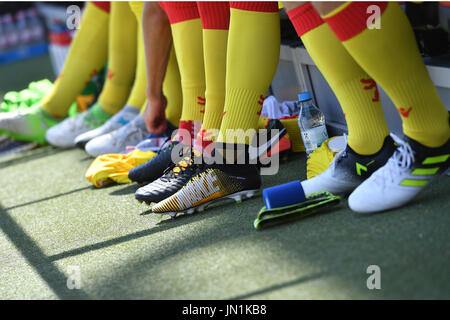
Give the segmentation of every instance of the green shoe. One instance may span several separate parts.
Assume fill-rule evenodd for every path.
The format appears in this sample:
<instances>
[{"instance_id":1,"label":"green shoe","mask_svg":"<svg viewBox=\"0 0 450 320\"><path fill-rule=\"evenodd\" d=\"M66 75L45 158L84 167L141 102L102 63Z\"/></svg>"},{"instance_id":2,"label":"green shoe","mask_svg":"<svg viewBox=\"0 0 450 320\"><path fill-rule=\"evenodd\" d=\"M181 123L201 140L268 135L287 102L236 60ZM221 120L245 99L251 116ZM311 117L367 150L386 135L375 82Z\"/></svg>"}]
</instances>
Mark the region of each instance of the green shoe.
<instances>
[{"instance_id":1,"label":"green shoe","mask_svg":"<svg viewBox=\"0 0 450 320\"><path fill-rule=\"evenodd\" d=\"M3 133L14 139L35 142L42 144L46 144L45 134L48 129L59 123L63 119L56 119L45 112L41 106L37 104L31 107L24 109L19 109L15 111L3 113L0 113L0 133Z\"/></svg>"},{"instance_id":2,"label":"green shoe","mask_svg":"<svg viewBox=\"0 0 450 320\"><path fill-rule=\"evenodd\" d=\"M15 111L19 109L26 109L38 103L51 91L53 87L53 83L47 79L45 79L35 82L31 82L27 88L18 92L16 91L11 91L6 93L0 106L0 112L11 112Z\"/></svg>"},{"instance_id":3,"label":"green shoe","mask_svg":"<svg viewBox=\"0 0 450 320\"><path fill-rule=\"evenodd\" d=\"M47 131L46 135L46 139L51 145L62 148L67 148L74 147L75 143L74 141L77 136L101 126L112 116L101 109L101 108L97 101L90 109L77 115L77 116L68 118L56 126Z\"/></svg>"}]
</instances>

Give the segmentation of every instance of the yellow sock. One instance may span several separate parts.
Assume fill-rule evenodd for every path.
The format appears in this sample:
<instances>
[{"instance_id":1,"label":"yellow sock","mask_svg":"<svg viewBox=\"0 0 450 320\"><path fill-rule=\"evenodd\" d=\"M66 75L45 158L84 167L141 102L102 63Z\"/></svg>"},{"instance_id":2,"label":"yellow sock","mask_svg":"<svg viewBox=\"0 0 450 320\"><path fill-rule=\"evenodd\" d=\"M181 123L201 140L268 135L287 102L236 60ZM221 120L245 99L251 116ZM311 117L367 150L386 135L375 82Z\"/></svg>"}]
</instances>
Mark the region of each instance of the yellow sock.
<instances>
[{"instance_id":1,"label":"yellow sock","mask_svg":"<svg viewBox=\"0 0 450 320\"><path fill-rule=\"evenodd\" d=\"M183 103L183 99L181 85L181 79L176 56L173 46L170 53L170 54L165 76L163 83L163 92L167 100L167 105L165 111L166 119L173 125L177 127L179 126L182 111Z\"/></svg>"},{"instance_id":2,"label":"yellow sock","mask_svg":"<svg viewBox=\"0 0 450 320\"><path fill-rule=\"evenodd\" d=\"M224 106L225 98L226 61L228 30L203 30L203 36L205 65L206 85L206 104L202 126L202 130L216 129L217 130L220 128ZM214 136L210 138L214 141Z\"/></svg>"},{"instance_id":3,"label":"yellow sock","mask_svg":"<svg viewBox=\"0 0 450 320\"><path fill-rule=\"evenodd\" d=\"M376 84L356 62L340 42L330 28L320 17L309 3L288 12L289 17L308 52L334 92L340 104L346 118L348 130L348 144L357 154L367 155L374 154L382 148L384 140L390 133L386 123Z\"/></svg>"},{"instance_id":4,"label":"yellow sock","mask_svg":"<svg viewBox=\"0 0 450 320\"><path fill-rule=\"evenodd\" d=\"M226 81L226 93L225 104L218 142L251 144L252 136L248 133L253 130L257 130L260 113L264 98L275 73L278 64L280 49L280 33L279 18L277 2L235 2L230 4L231 11L227 58ZM236 130L241 130L244 134L235 136Z\"/></svg>"},{"instance_id":5,"label":"yellow sock","mask_svg":"<svg viewBox=\"0 0 450 320\"><path fill-rule=\"evenodd\" d=\"M129 5L135 16L137 21L137 62L134 83L126 104L134 107L139 108L143 105L146 97L145 93L147 82L145 54L144 47L142 31L142 23L143 1L130 1Z\"/></svg>"},{"instance_id":6,"label":"yellow sock","mask_svg":"<svg viewBox=\"0 0 450 320\"><path fill-rule=\"evenodd\" d=\"M258 122L258 129L265 129L267 126L270 120L269 118L265 117L259 117Z\"/></svg>"},{"instance_id":7,"label":"yellow sock","mask_svg":"<svg viewBox=\"0 0 450 320\"><path fill-rule=\"evenodd\" d=\"M183 104L181 117L181 121L188 122L201 122L203 119L203 114L205 106L205 79L203 53L202 30L196 3L194 2L165 2L164 7L169 19L171 26L174 47L180 73L183 98Z\"/></svg>"},{"instance_id":8,"label":"yellow sock","mask_svg":"<svg viewBox=\"0 0 450 320\"><path fill-rule=\"evenodd\" d=\"M108 55L109 63L107 77L98 101L102 109L109 114L114 114L120 110L126 103L130 93L135 75L137 55L137 24L136 19L127 2L111 2L111 8L110 29Z\"/></svg>"},{"instance_id":9,"label":"yellow sock","mask_svg":"<svg viewBox=\"0 0 450 320\"><path fill-rule=\"evenodd\" d=\"M348 51L353 57L384 89L397 107L403 121L403 130L406 135L428 147L438 147L444 144L450 136L449 115L438 94L429 76L418 50L412 29L404 13L397 3L391 2L364 3L358 2L351 2L343 5L329 14L323 17L333 30ZM377 5L382 13L379 20L380 28L368 29L366 24L368 5Z\"/></svg>"},{"instance_id":10,"label":"yellow sock","mask_svg":"<svg viewBox=\"0 0 450 320\"><path fill-rule=\"evenodd\" d=\"M109 12L89 2L81 21L80 28L77 32L71 44L70 49L61 73L55 82L52 90L40 103L44 110L53 116L60 117L65 117L71 105L92 77L104 67L107 57Z\"/></svg>"},{"instance_id":11,"label":"yellow sock","mask_svg":"<svg viewBox=\"0 0 450 320\"><path fill-rule=\"evenodd\" d=\"M128 1L129 5L137 20L139 27L142 23L142 17L144 2L142 1Z\"/></svg>"},{"instance_id":12,"label":"yellow sock","mask_svg":"<svg viewBox=\"0 0 450 320\"><path fill-rule=\"evenodd\" d=\"M221 124L225 100L226 61L227 51L228 33L230 14L229 2L203 2L199 1L197 4L203 29L203 43L206 85L206 103L200 139L204 139L207 143L215 140L217 134Z\"/></svg>"}]
</instances>

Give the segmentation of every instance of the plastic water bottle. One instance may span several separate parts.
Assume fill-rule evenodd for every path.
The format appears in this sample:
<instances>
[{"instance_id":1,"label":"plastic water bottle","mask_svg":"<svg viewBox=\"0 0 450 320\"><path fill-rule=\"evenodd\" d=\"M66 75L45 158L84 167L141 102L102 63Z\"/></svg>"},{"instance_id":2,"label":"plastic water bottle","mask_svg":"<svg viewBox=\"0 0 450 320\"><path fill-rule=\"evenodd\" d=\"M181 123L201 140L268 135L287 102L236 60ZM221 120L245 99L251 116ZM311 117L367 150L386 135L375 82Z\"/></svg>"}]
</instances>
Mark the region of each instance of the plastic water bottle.
<instances>
[{"instance_id":1,"label":"plastic water bottle","mask_svg":"<svg viewBox=\"0 0 450 320\"><path fill-rule=\"evenodd\" d=\"M323 114L313 103L309 92L305 92L298 95L299 114L298 119L298 123L301 133L304 145L307 155L308 155L318 147L326 140L328 139L328 136L325 123L325 118Z\"/></svg>"}]
</instances>

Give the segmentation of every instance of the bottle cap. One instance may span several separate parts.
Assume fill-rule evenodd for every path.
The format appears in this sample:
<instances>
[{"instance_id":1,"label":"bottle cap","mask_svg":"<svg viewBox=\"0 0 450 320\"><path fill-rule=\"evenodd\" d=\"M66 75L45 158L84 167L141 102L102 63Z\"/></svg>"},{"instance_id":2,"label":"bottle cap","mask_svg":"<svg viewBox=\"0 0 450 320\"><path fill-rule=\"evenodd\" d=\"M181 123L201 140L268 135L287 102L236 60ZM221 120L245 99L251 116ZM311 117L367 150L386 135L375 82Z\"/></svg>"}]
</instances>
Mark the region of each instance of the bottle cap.
<instances>
[{"instance_id":1,"label":"bottle cap","mask_svg":"<svg viewBox=\"0 0 450 320\"><path fill-rule=\"evenodd\" d=\"M299 93L298 96L299 101L306 101L311 99L311 95L310 92L306 91L306 92Z\"/></svg>"}]
</instances>

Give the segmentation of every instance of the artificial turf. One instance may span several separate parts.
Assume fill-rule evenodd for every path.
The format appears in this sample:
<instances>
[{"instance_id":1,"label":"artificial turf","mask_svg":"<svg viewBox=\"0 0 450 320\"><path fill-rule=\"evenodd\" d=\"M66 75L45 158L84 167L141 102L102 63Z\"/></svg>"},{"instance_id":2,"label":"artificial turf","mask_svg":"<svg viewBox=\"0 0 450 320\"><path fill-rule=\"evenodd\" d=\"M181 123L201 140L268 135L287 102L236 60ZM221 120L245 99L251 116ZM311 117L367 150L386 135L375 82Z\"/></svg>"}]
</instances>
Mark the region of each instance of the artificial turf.
<instances>
[{"instance_id":1,"label":"artificial turf","mask_svg":"<svg viewBox=\"0 0 450 320\"><path fill-rule=\"evenodd\" d=\"M82 177L92 159L81 150L61 150L45 147L18 155L1 158L0 165L1 186L0 233L0 298L82 298L214 299L237 298L261 299L394 298L450 298L449 199L449 177L443 176L410 205L384 214L360 216L350 211L345 201L329 212L261 231L255 231L252 222L262 205L262 198L251 199L240 204L229 203L198 214L160 219L149 212L148 207L134 200L135 185L119 185L97 190ZM281 166L278 175L263 177L265 187L304 177L305 167L304 156L298 156ZM369 290L366 285L368 265L378 265L381 269L381 290ZM81 290L68 290L67 279L73 266L80 268Z\"/></svg>"},{"instance_id":2,"label":"artificial turf","mask_svg":"<svg viewBox=\"0 0 450 320\"><path fill-rule=\"evenodd\" d=\"M84 178L84 173L92 160L82 149L60 150L48 146L23 153L0 158L0 299L117 299L313 299L450 298L450 225L449 176L443 176L433 184L412 204L387 213L363 216L350 212L345 201L328 212L262 231L253 229L253 221L263 204L261 197L238 204L230 203L193 215L160 219L149 212L149 207L134 200L135 185L117 185L102 189L93 188ZM305 178L305 155L298 155L282 165L278 175L263 177L264 187ZM368 265L378 265L381 269L381 290L369 290L366 285ZM68 290L67 281L73 273L73 267L80 269L81 289ZM6 88L0 81L1 92ZM34 80L42 79L40 72ZM17 89L25 87L16 83Z\"/></svg>"}]
</instances>

